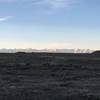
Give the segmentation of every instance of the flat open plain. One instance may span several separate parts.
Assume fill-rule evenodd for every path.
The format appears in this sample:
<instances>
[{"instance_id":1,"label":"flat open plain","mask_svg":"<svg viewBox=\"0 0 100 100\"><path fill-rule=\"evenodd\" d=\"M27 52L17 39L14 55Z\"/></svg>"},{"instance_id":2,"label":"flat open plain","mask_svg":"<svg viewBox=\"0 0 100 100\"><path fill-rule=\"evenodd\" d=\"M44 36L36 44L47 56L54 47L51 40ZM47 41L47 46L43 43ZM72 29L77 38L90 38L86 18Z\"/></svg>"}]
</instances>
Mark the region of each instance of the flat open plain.
<instances>
[{"instance_id":1,"label":"flat open plain","mask_svg":"<svg viewBox=\"0 0 100 100\"><path fill-rule=\"evenodd\" d=\"M19 53L10 54L6 53L1 53L0 56L0 100L100 100L100 55L94 54L66 54L42 53L23 53L19 52Z\"/></svg>"}]
</instances>

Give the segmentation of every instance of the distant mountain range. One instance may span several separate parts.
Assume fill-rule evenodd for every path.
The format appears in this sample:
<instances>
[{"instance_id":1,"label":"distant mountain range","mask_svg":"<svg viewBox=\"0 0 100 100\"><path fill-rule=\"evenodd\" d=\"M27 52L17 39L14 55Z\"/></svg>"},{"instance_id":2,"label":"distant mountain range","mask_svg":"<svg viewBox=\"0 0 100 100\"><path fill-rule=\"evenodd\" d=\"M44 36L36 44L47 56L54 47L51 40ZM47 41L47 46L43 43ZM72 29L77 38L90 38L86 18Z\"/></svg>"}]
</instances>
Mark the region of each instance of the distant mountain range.
<instances>
[{"instance_id":1,"label":"distant mountain range","mask_svg":"<svg viewBox=\"0 0 100 100\"><path fill-rule=\"evenodd\" d=\"M86 49L31 49L33 48L25 49L7 49L3 48L5 49L0 49L0 53L10 53L23 52L30 52L28 53L33 52L48 52L61 53L92 53L93 51L94 50Z\"/></svg>"}]
</instances>

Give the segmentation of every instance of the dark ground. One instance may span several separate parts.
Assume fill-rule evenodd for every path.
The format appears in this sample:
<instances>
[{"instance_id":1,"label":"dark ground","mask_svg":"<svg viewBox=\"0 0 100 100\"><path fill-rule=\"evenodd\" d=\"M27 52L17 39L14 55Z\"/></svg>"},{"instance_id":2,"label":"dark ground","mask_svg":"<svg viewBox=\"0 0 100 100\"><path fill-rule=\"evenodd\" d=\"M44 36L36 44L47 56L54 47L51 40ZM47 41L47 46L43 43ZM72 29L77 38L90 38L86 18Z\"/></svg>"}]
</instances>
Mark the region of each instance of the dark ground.
<instances>
[{"instance_id":1,"label":"dark ground","mask_svg":"<svg viewBox=\"0 0 100 100\"><path fill-rule=\"evenodd\" d=\"M100 55L98 54L64 54L44 53L24 53L6 54L2 54L4 53L0 54L0 100L100 100Z\"/></svg>"}]
</instances>

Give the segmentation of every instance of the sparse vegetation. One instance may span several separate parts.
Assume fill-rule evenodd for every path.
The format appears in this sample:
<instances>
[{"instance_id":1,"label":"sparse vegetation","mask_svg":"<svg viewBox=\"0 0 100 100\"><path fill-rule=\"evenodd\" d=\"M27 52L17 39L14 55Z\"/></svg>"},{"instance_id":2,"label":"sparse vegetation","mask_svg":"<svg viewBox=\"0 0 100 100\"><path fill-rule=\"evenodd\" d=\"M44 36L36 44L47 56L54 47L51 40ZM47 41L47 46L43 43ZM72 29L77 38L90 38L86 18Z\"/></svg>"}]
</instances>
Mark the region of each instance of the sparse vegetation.
<instances>
[{"instance_id":1,"label":"sparse vegetation","mask_svg":"<svg viewBox=\"0 0 100 100\"><path fill-rule=\"evenodd\" d=\"M100 56L91 54L70 54L40 53L23 53L19 52L21 53L4 54L0 54L0 100L57 100L100 100Z\"/></svg>"}]
</instances>

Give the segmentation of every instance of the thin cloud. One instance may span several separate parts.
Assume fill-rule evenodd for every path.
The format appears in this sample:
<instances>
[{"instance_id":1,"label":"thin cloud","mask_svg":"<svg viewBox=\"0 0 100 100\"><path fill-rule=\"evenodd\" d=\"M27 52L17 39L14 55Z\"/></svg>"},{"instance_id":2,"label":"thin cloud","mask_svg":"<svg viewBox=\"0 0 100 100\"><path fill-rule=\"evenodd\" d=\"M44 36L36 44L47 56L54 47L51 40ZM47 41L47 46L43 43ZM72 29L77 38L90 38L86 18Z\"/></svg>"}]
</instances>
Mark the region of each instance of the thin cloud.
<instances>
[{"instance_id":1,"label":"thin cloud","mask_svg":"<svg viewBox=\"0 0 100 100\"><path fill-rule=\"evenodd\" d=\"M40 6L44 7L55 8L64 8L68 7L76 2L78 0L33 0L33 5L37 6L41 7Z\"/></svg>"},{"instance_id":2,"label":"thin cloud","mask_svg":"<svg viewBox=\"0 0 100 100\"><path fill-rule=\"evenodd\" d=\"M55 8L64 8L69 6L77 2L79 0L0 0L0 2L15 2L26 3L30 3L34 5L36 7L42 7Z\"/></svg>"},{"instance_id":3,"label":"thin cloud","mask_svg":"<svg viewBox=\"0 0 100 100\"><path fill-rule=\"evenodd\" d=\"M12 16L8 16L6 17L0 17L0 22L3 21L9 20L11 17Z\"/></svg>"},{"instance_id":4,"label":"thin cloud","mask_svg":"<svg viewBox=\"0 0 100 100\"><path fill-rule=\"evenodd\" d=\"M30 7L34 10L37 10L37 13L39 10L39 13L42 12L42 14L50 14L50 15L56 12L58 12L62 10L65 10L71 7L73 7L73 5L74 5L80 1L81 0L0 0L0 4L1 2L6 3L16 3L16 5L19 4L26 7Z\"/></svg>"}]
</instances>

